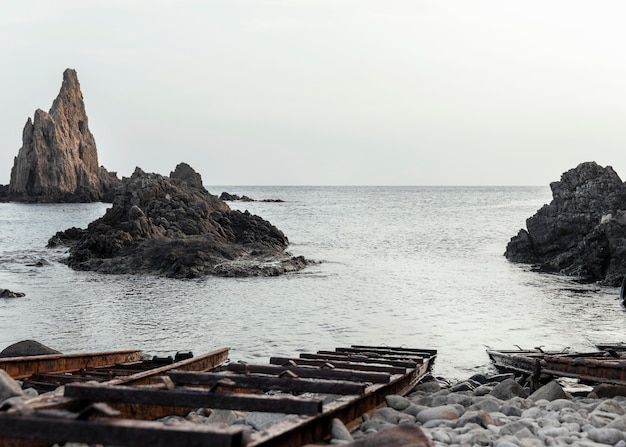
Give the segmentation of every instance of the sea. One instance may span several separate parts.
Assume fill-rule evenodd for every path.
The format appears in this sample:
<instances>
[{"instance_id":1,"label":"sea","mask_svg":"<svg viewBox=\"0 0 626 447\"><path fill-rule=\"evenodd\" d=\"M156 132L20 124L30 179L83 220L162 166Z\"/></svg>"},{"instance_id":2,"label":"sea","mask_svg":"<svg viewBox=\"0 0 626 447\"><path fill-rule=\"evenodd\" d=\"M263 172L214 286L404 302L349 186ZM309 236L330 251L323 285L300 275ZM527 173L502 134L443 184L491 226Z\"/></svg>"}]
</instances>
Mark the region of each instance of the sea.
<instances>
[{"instance_id":1,"label":"sea","mask_svg":"<svg viewBox=\"0 0 626 447\"><path fill-rule=\"evenodd\" d=\"M171 279L150 275L110 275L71 270L60 261L68 254L64 248L46 249L47 240L57 232L72 227L83 227L103 214L110 204L0 204L0 287L27 294L23 298L0 299L0 349L24 339L33 339L66 353L138 348L151 355L171 355L179 350L198 354L229 346L231 360L266 364L270 356L292 356L356 344L438 349L434 375L457 380L492 370L486 349L544 348L553 350L590 351L599 343L626 341L626 313L618 298L619 289L583 283L573 278L536 272L529 266L508 262L503 255L508 242L525 224L525 220L551 200L550 188L544 187L206 186L216 196L223 191L256 199L279 199L284 202L229 202L230 207L259 215L281 229L290 240L289 252L318 262L299 272L278 277Z\"/></svg>"}]
</instances>

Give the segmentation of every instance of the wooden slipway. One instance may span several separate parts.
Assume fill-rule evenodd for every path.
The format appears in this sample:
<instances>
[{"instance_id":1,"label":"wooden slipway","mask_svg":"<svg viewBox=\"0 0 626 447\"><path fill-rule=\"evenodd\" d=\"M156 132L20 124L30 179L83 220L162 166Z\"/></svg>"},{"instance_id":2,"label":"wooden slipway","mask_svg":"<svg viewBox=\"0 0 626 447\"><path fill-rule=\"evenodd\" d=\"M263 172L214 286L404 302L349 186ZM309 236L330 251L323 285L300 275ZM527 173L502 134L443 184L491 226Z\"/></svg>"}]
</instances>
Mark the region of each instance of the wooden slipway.
<instances>
[{"instance_id":1,"label":"wooden slipway","mask_svg":"<svg viewBox=\"0 0 626 447\"><path fill-rule=\"evenodd\" d=\"M498 370L506 372L513 372L528 376L531 382L532 389L556 377L562 377L576 379L580 382L591 384L605 383L619 385L626 385L626 352L623 345L597 345L603 350L580 353L573 353L565 351L547 351L538 349L530 350L487 350L488 355Z\"/></svg>"},{"instance_id":2,"label":"wooden slipway","mask_svg":"<svg viewBox=\"0 0 626 447\"><path fill-rule=\"evenodd\" d=\"M436 355L436 350L395 347L353 346L303 355L298 358L272 357L267 365L254 365L241 362L227 364L207 372L168 370L159 374L160 385L129 385L115 380L98 384L75 382L66 384L62 395L36 398L28 406L0 408L0 446L40 446L66 442L128 446L278 446L297 447L323 440L329 436L332 419L337 418L349 425L384 402L388 394L407 394L432 368ZM200 424L170 424L153 420L164 415L185 414L194 408L226 409L248 412L267 412L285 414L278 422L261 431L251 432L242 425L223 426Z\"/></svg>"}]
</instances>

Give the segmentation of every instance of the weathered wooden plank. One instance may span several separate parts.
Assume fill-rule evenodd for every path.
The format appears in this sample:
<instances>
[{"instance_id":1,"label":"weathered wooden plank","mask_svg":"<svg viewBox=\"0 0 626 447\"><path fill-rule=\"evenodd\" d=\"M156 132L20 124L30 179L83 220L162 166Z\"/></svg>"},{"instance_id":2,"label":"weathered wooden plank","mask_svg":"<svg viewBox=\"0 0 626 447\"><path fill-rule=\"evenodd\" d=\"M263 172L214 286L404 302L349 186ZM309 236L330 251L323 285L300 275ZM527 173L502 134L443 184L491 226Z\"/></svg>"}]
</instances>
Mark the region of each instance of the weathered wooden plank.
<instances>
[{"instance_id":1,"label":"weathered wooden plank","mask_svg":"<svg viewBox=\"0 0 626 447\"><path fill-rule=\"evenodd\" d=\"M14 439L37 440L53 443L78 442L82 443L140 447L169 447L175 445L190 447L214 446L219 447L240 447L243 442L242 428L234 426L222 428L211 427L199 424L191 425L167 425L159 422L130 420L84 421L71 419L16 415L0 413L0 446L11 445Z\"/></svg>"},{"instance_id":2,"label":"weathered wooden plank","mask_svg":"<svg viewBox=\"0 0 626 447\"><path fill-rule=\"evenodd\" d=\"M259 373L264 374L279 375L289 371L295 373L298 377L305 378L332 379L359 382L387 383L390 379L390 374L385 373L367 372L363 372L350 370L328 369L309 367L279 366L269 365L251 365L238 363L234 363L227 366L229 370L242 373Z\"/></svg>"},{"instance_id":3,"label":"weathered wooden plank","mask_svg":"<svg viewBox=\"0 0 626 447\"><path fill-rule=\"evenodd\" d=\"M57 354L36 356L0 358L0 369L4 369L10 376L16 379L20 379L28 377L36 373L57 373L71 371L76 371L82 368L114 365L120 363L136 362L141 360L141 351L137 350L124 350L118 351L74 354Z\"/></svg>"},{"instance_id":4,"label":"weathered wooden plank","mask_svg":"<svg viewBox=\"0 0 626 447\"><path fill-rule=\"evenodd\" d=\"M411 348L401 347L375 346L362 345L352 345L351 348L363 351L363 350L368 351L394 352L398 352L423 355L430 357L437 355L438 351L434 349Z\"/></svg>"},{"instance_id":5,"label":"weathered wooden plank","mask_svg":"<svg viewBox=\"0 0 626 447\"><path fill-rule=\"evenodd\" d=\"M226 347L198 356L176 362L171 364L111 380L107 383L113 385L118 385L122 384L131 385L141 385L154 383L158 383L160 375L172 370L189 371L199 371L201 372L211 370L227 361L230 348Z\"/></svg>"},{"instance_id":6,"label":"weathered wooden plank","mask_svg":"<svg viewBox=\"0 0 626 447\"><path fill-rule=\"evenodd\" d=\"M383 372L391 374L402 374L406 372L407 367L400 367L376 364L366 364L353 362L335 361L328 361L312 359L280 357L271 357L269 363L274 365L285 366L291 364L294 366L308 366L325 367L329 365L336 369L343 369L364 371L377 372Z\"/></svg>"},{"instance_id":7,"label":"weathered wooden plank","mask_svg":"<svg viewBox=\"0 0 626 447\"><path fill-rule=\"evenodd\" d=\"M197 408L201 407L251 411L288 413L293 414L316 414L322 411L322 400L306 399L286 396L282 397L248 394L244 395L213 393L203 390L195 390L183 388L178 388L171 390L165 390L153 388L136 388L103 384L97 385L82 384L74 383L65 386L65 396L73 398L95 402L117 402Z\"/></svg>"},{"instance_id":8,"label":"weathered wooden plank","mask_svg":"<svg viewBox=\"0 0 626 447\"><path fill-rule=\"evenodd\" d=\"M177 385L193 385L214 386L218 385L225 388L250 388L265 391L276 390L300 393L305 392L348 395L353 394L361 394L365 391L366 385L362 383L332 380L272 377L264 376L252 376L237 374L178 372L174 371L167 374Z\"/></svg>"},{"instance_id":9,"label":"weathered wooden plank","mask_svg":"<svg viewBox=\"0 0 626 447\"><path fill-rule=\"evenodd\" d=\"M358 355L341 355L334 352L328 353L316 353L318 354L304 353L300 354L300 357L306 359L314 359L323 360L327 362L341 361L358 363L375 364L387 365L406 368L415 368L418 363L414 361L398 360L394 360L378 358L374 359L369 357Z\"/></svg>"},{"instance_id":10,"label":"weathered wooden plank","mask_svg":"<svg viewBox=\"0 0 626 447\"><path fill-rule=\"evenodd\" d=\"M423 362L424 356L408 354L395 353L384 353L369 351L371 352L348 348L336 348L336 351L318 351L318 354L326 354L352 356L357 357L361 356L380 361L390 360L395 361L406 361L420 364Z\"/></svg>"}]
</instances>

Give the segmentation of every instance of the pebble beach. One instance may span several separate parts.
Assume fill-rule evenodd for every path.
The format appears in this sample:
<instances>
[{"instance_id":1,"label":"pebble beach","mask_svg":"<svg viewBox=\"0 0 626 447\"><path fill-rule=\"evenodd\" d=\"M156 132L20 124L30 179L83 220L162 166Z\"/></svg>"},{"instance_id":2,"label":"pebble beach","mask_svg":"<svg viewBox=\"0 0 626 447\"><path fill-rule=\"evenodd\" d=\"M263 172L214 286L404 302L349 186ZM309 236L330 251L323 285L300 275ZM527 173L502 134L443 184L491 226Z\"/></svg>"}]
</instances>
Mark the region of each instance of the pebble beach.
<instances>
[{"instance_id":1,"label":"pebble beach","mask_svg":"<svg viewBox=\"0 0 626 447\"><path fill-rule=\"evenodd\" d=\"M490 446L501 447L582 446L588 447L606 445L626 447L626 397L619 395L624 390L619 387L601 386L583 396L570 394L556 381L550 382L531 394L510 375L488 377L477 375L465 381L451 384L435 380L422 383L406 396L386 396L387 406L375 410L370 416L366 416L358 429L349 434L338 421L334 421L333 438L329 443L353 446L420 446L428 444L420 441L418 427L433 446ZM413 426L408 430L399 430L403 425Z\"/></svg>"}]
</instances>

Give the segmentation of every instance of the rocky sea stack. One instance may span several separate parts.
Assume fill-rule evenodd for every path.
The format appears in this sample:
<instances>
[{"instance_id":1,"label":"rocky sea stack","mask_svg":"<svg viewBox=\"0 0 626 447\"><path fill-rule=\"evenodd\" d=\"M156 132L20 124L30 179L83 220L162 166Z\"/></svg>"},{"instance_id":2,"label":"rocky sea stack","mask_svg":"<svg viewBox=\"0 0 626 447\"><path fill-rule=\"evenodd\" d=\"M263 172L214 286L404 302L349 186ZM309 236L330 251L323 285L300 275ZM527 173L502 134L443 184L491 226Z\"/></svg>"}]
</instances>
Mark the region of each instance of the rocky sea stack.
<instances>
[{"instance_id":1,"label":"rocky sea stack","mask_svg":"<svg viewBox=\"0 0 626 447\"><path fill-rule=\"evenodd\" d=\"M538 265L540 269L579 277L585 280L616 286L620 284L626 272L626 187L617 174L609 165L605 169L594 162L586 162L563 174L560 181L551 183L553 198L550 204L544 206L533 216L526 220L527 230L523 229L507 244L505 256L511 261Z\"/></svg>"},{"instance_id":2,"label":"rocky sea stack","mask_svg":"<svg viewBox=\"0 0 626 447\"><path fill-rule=\"evenodd\" d=\"M51 237L48 247L63 245L69 246L69 256L63 261L76 270L89 270L107 273L154 273L176 278L190 278L213 274L223 276L273 276L303 268L307 264L303 257L293 257L285 251L289 241L281 231L260 217L231 209L222 200L208 192L202 185L202 179L188 164L180 163L169 177L145 172L137 168L130 178L123 178L112 205L103 217L89 224L87 229L70 228Z\"/></svg>"},{"instance_id":3,"label":"rocky sea stack","mask_svg":"<svg viewBox=\"0 0 626 447\"><path fill-rule=\"evenodd\" d=\"M114 189L119 185L120 181L115 173L111 173L99 165L95 140L89 129L83 98L76 72L68 68L63 74L63 84L48 114L40 109L36 110L32 121L29 117L23 131L23 144L14 160L9 186L0 187L0 194L3 200L30 202L78 202L111 201Z\"/></svg>"}]
</instances>

